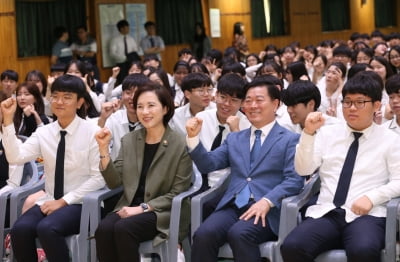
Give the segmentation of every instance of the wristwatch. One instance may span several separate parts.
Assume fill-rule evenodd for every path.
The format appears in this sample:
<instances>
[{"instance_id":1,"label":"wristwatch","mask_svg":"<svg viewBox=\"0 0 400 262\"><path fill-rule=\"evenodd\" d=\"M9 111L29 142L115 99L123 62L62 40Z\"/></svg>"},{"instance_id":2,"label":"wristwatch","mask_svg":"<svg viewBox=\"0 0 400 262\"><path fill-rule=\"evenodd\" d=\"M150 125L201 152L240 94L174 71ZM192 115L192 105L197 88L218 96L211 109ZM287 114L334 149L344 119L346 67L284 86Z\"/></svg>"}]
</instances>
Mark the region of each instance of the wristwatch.
<instances>
[{"instance_id":1,"label":"wristwatch","mask_svg":"<svg viewBox=\"0 0 400 262\"><path fill-rule=\"evenodd\" d=\"M149 211L149 207L147 203L141 203L140 205L143 210L143 212L148 212Z\"/></svg>"}]
</instances>

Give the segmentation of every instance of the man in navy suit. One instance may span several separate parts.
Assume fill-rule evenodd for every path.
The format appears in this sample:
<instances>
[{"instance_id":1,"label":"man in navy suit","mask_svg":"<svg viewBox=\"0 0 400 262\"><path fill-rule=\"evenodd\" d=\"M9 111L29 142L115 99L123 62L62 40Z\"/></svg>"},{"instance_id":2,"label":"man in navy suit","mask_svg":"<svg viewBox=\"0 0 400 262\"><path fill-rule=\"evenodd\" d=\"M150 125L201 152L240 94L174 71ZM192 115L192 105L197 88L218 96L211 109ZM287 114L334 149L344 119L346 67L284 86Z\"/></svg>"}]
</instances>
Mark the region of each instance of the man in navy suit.
<instances>
[{"instance_id":1,"label":"man in navy suit","mask_svg":"<svg viewBox=\"0 0 400 262\"><path fill-rule=\"evenodd\" d=\"M279 105L280 90L264 76L259 76L246 86L246 96L242 108L252 125L249 129L238 132L230 133L221 146L208 153L199 140L198 135L201 129L202 123L201 119L193 118L187 121L187 142L190 154L201 173L206 173L231 166L230 183L216 210L209 216L194 234L192 249L192 261L217 261L218 250L226 241L230 244L236 261L261 261L258 245L263 242L275 240L278 234L281 202L283 198L299 193L304 184L303 180L294 170L294 158L295 148L299 136L283 128L275 120L275 113Z\"/></svg>"}]
</instances>

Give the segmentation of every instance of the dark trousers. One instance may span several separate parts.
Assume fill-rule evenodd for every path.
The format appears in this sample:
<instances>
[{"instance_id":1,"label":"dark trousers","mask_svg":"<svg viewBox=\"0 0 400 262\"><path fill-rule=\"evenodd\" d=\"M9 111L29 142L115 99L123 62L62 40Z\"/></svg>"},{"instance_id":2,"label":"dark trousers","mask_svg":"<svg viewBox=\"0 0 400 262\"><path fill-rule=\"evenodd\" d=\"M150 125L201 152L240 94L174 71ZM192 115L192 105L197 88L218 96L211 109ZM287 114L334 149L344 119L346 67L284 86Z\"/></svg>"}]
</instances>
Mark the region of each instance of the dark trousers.
<instances>
[{"instance_id":1,"label":"dark trousers","mask_svg":"<svg viewBox=\"0 0 400 262\"><path fill-rule=\"evenodd\" d=\"M121 262L125 261L127 262L140 261L139 247L141 242L152 240L158 233L156 226L157 220L156 214L153 212L147 212L126 218L120 218L119 215L113 212L107 215L100 223L95 233L96 245L97 254L100 262L114 262L118 261Z\"/></svg>"},{"instance_id":2,"label":"dark trousers","mask_svg":"<svg viewBox=\"0 0 400 262\"><path fill-rule=\"evenodd\" d=\"M293 230L286 238L281 247L282 256L285 262L298 261L306 262L313 261L319 254L332 249L345 249L348 261L355 262L355 261L364 262L375 262L380 261L380 254L385 244L385 225L386 219L367 215L362 216L349 223L345 222L345 210L337 208L331 211L322 217L316 219L308 218Z\"/></svg>"},{"instance_id":3,"label":"dark trousers","mask_svg":"<svg viewBox=\"0 0 400 262\"><path fill-rule=\"evenodd\" d=\"M64 237L75 234L78 234L80 229L81 205L69 205L59 209L47 216L42 213L39 206L35 205L20 217L13 226L11 232L11 238L13 250L17 261L20 262L26 262L28 261L37 262L37 255L35 239L38 238L49 262L69 262L69 250Z\"/></svg>"},{"instance_id":4,"label":"dark trousers","mask_svg":"<svg viewBox=\"0 0 400 262\"><path fill-rule=\"evenodd\" d=\"M240 215L244 213L254 202L252 202L239 210L233 203L222 209L211 214L198 229L195 233L193 239L191 259L192 262L208 262L217 261L219 247L228 242L232 249L235 261L262 261L260 257L259 244L267 241L274 240L277 238L268 225L263 228L260 220L255 226L253 218L247 221L239 219Z\"/></svg>"}]
</instances>

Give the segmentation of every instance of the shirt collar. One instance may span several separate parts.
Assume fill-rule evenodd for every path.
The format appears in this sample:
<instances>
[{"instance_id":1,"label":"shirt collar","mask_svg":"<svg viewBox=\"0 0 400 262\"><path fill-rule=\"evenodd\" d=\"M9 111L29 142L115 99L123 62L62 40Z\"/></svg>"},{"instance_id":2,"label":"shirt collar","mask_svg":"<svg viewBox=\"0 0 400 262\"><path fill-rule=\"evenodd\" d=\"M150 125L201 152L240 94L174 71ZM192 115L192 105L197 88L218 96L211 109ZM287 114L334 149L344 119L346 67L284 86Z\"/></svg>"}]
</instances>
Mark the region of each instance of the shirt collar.
<instances>
[{"instance_id":1,"label":"shirt collar","mask_svg":"<svg viewBox=\"0 0 400 262\"><path fill-rule=\"evenodd\" d=\"M62 130L64 130L70 135L74 133L78 127L80 120L84 120L79 118L81 117L75 115L75 117L71 123L64 129L59 125L58 120L56 126L57 126L56 131L58 133Z\"/></svg>"},{"instance_id":2,"label":"shirt collar","mask_svg":"<svg viewBox=\"0 0 400 262\"><path fill-rule=\"evenodd\" d=\"M363 133L363 135L362 137L366 138L364 139L368 139L368 138L373 131L376 127L376 124L373 122L370 126L363 130L360 130L362 131L352 129L351 127L347 125L346 131L348 134L348 136L353 136L352 133L354 132Z\"/></svg>"},{"instance_id":3,"label":"shirt collar","mask_svg":"<svg viewBox=\"0 0 400 262\"><path fill-rule=\"evenodd\" d=\"M266 125L260 128L257 128L252 125L251 128L251 134L254 134L254 131L259 129L260 130L262 131L262 135L266 137L269 133L275 124L276 122L276 120L273 121Z\"/></svg>"}]
</instances>

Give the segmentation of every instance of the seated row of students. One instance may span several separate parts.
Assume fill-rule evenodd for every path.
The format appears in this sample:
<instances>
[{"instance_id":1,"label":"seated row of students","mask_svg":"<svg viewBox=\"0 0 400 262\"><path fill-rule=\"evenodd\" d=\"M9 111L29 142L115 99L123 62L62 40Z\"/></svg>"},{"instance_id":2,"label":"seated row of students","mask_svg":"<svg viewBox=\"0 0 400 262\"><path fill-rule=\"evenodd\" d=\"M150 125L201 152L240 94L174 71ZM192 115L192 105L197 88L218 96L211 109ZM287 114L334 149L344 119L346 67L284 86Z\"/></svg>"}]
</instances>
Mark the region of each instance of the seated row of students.
<instances>
[{"instance_id":1,"label":"seated row of students","mask_svg":"<svg viewBox=\"0 0 400 262\"><path fill-rule=\"evenodd\" d=\"M199 93L200 97L204 95L204 100L200 99L199 98L200 105L202 102L206 102L210 100L210 99L206 97L210 94L209 90L211 86L206 84L210 82L205 81L207 82L204 85L200 80L200 84L197 86L196 82L198 78L194 77L195 81L192 81L191 78L188 78L188 83L191 83L190 88L189 86L190 90L188 94L189 98L193 93ZM233 96L224 98L224 90L223 92L224 85L222 80L225 78L221 78L222 84L220 93L217 93L217 109L216 114L218 118L218 116L217 111L218 113L218 103L221 102L221 111L220 112L228 111L227 107L223 108L222 104L229 105L233 105L235 101L235 99L240 98L237 93L230 93L234 95ZM70 96L63 96L57 97L57 96L52 94L51 98L51 102L52 110L53 110L55 106L55 111L62 115L63 110L66 110L65 105L67 105L72 101ZM249 120L253 119L253 121L257 121L257 115L261 113L258 109L257 107L258 103L262 103L261 101L255 100L255 101L251 103L248 101L250 104L247 111L244 109L248 119ZM9 121L9 117L12 111L13 110L6 111L10 108L12 108L16 107L16 106L15 100L11 100L13 99L7 101L4 105L2 110L6 112L7 118L6 122L5 120L4 122L5 126L9 126L10 123L14 123ZM153 120L154 116L152 116L151 111L150 109L150 113L146 111L145 115L147 116L142 119L138 119L142 126L144 121L148 121L151 124ZM130 105L131 96L126 99L127 112L129 109L129 107L131 107L131 111L138 110L137 106L139 106L133 103ZM45 160L48 159L50 160L48 164L47 163L47 167L46 171L52 172L54 173L55 172L51 170L49 166L53 165L53 169L54 171L54 167L55 161L54 162L54 157L53 155L53 159L46 157ZM77 106L79 109L83 109L84 100L81 97L77 96L77 98L79 97L78 101ZM128 90L132 91L132 87L135 87L135 83L126 88L124 91ZM279 102L276 106L276 107L272 108L272 113L273 111L274 115L278 108L278 107ZM16 158L18 163L19 162L27 160L26 158ZM216 135L217 137L219 131L219 127L215 126L214 130L216 130ZM50 188L46 188L46 192L47 194L51 194L52 190L47 190ZM37 151L35 152L29 152L33 154L28 156L31 157L35 153L37 156L38 152ZM112 106L108 109L109 111L111 107L112 112L115 107L115 105L110 105ZM51 213L53 205L50 205L50 211L44 213ZM52 92L57 94L57 89L53 90L53 85L52 87ZM153 107L154 103L147 102L149 103L149 107ZM223 124L223 118L217 120L221 123ZM105 154L104 154L102 159L104 158L108 158L109 156ZM229 86L231 83L232 79L230 79L227 85ZM276 85L266 84L264 85L270 85L276 88ZM272 207L277 203L272 202L271 208ZM226 77L232 77L234 76L228 74ZM8 131L8 135L9 137L11 132L9 129ZM27 141L33 141L35 140L32 140L37 138L32 138L32 139ZM291 90L294 88L288 88L287 91ZM53 142L58 140L56 139L51 143L55 144L55 142ZM257 82L254 82L253 85L257 85ZM167 97L172 98L168 93ZM130 114L126 113L128 118L129 120L129 115ZM271 100L275 101L279 96L276 98ZM105 110L106 107L104 105L103 109ZM59 117L56 113L57 118L58 119L60 118ZM7 149L6 147L6 154L8 154ZM58 124L60 120L56 120ZM106 126L107 124L108 119L105 123ZM233 127L231 131L235 131ZM142 208L146 208L144 204ZM55 150L55 146L54 145L53 151ZM141 84L139 83L136 85L138 86ZM30 146L28 146L23 145L28 148ZM11 161L14 163L15 159ZM289 108L290 107L292 106L288 104ZM132 120L136 123L135 119ZM271 204L271 203L267 201L268 204ZM194 76L197 74L191 74ZM64 79L66 77L64 77L60 79ZM62 91L64 89L62 89L58 91ZM168 90L164 89L162 90L166 91ZM285 94L286 90L285 90L283 94ZM192 100L196 102L196 99ZM112 137L106 136L108 137L107 139ZM85 91L87 91L86 88L85 86ZM82 92L82 97L83 97L84 92L83 94ZM246 100L246 98L244 103L245 105ZM52 179L50 175L50 180ZM296 84L298 83L294 83L292 84ZM259 85L263 85L265 84L261 84ZM227 92L228 94L229 96L229 92ZM202 114L198 114L199 116ZM54 123L50 125L54 125ZM37 142L39 143L39 141L35 141ZM271 201L270 199L267 200ZM45 207L43 208L46 208L46 204ZM68 89L67 94L69 90ZM285 95L282 96L285 97ZM352 107L352 105L349 106ZM234 110L231 111L234 112ZM11 159L13 159L12 156ZM221 97L222 94L222 99ZM55 98L55 103L54 101ZM206 112L208 111L203 111ZM173 113L171 116L172 117ZM114 140L113 143L115 142ZM54 151L53 154L54 156ZM46 164L45 167L46 169ZM34 136L35 137L35 133Z\"/></svg>"}]
</instances>

